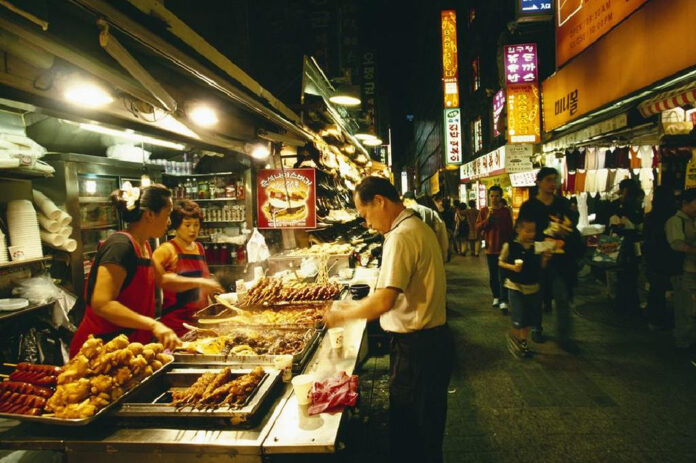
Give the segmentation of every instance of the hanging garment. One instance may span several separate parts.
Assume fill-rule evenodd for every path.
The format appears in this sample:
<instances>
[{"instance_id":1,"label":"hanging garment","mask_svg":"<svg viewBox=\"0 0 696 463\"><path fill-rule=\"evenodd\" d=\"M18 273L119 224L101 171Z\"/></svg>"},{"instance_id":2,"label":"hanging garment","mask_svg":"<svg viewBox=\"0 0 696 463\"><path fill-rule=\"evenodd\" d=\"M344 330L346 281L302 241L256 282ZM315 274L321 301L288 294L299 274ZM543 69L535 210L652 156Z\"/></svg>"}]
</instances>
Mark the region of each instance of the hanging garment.
<instances>
[{"instance_id":1,"label":"hanging garment","mask_svg":"<svg viewBox=\"0 0 696 463\"><path fill-rule=\"evenodd\" d=\"M594 191L597 193L602 193L606 191L607 185L608 180L609 170L603 168L596 171L596 175Z\"/></svg>"},{"instance_id":2,"label":"hanging garment","mask_svg":"<svg viewBox=\"0 0 696 463\"><path fill-rule=\"evenodd\" d=\"M606 150L605 153L605 162L604 166L609 169L614 169L618 167L617 162L616 150Z\"/></svg>"},{"instance_id":3,"label":"hanging garment","mask_svg":"<svg viewBox=\"0 0 696 463\"><path fill-rule=\"evenodd\" d=\"M580 192L585 191L585 187L586 173L588 171L582 170L578 170L576 174L575 183L575 187L573 191L573 192L577 193Z\"/></svg>"},{"instance_id":4,"label":"hanging garment","mask_svg":"<svg viewBox=\"0 0 696 463\"><path fill-rule=\"evenodd\" d=\"M588 209L588 193L583 192L577 196L578 206L579 219L578 226L580 228L587 226L589 224L588 217L589 214Z\"/></svg>"},{"instance_id":5,"label":"hanging garment","mask_svg":"<svg viewBox=\"0 0 696 463\"><path fill-rule=\"evenodd\" d=\"M564 192L569 193L573 193L575 189L576 181L576 172L568 172L566 179L566 183L564 185Z\"/></svg>"},{"instance_id":6,"label":"hanging garment","mask_svg":"<svg viewBox=\"0 0 696 463\"><path fill-rule=\"evenodd\" d=\"M603 189L601 190L604 192L611 192L615 183L616 176L617 174L617 170L615 169L606 169L608 170L608 174L606 178L606 184L605 184Z\"/></svg>"},{"instance_id":7,"label":"hanging garment","mask_svg":"<svg viewBox=\"0 0 696 463\"><path fill-rule=\"evenodd\" d=\"M628 169L630 168L630 162L629 147L620 147L615 149L614 154L616 159L615 162L617 168Z\"/></svg>"},{"instance_id":8,"label":"hanging garment","mask_svg":"<svg viewBox=\"0 0 696 463\"><path fill-rule=\"evenodd\" d=\"M596 184L597 170L586 170L585 186L583 191L593 193L597 191Z\"/></svg>"},{"instance_id":9,"label":"hanging garment","mask_svg":"<svg viewBox=\"0 0 696 463\"><path fill-rule=\"evenodd\" d=\"M639 146L632 146L629 153L630 157L630 168L633 170L637 170L641 168L640 148Z\"/></svg>"},{"instance_id":10,"label":"hanging garment","mask_svg":"<svg viewBox=\"0 0 696 463\"><path fill-rule=\"evenodd\" d=\"M590 170L597 170L597 148L589 147L585 149L585 169L589 171Z\"/></svg>"},{"instance_id":11,"label":"hanging garment","mask_svg":"<svg viewBox=\"0 0 696 463\"><path fill-rule=\"evenodd\" d=\"M602 169L606 168L606 154L607 150L603 148L598 148L596 152L597 160L597 169Z\"/></svg>"}]
</instances>

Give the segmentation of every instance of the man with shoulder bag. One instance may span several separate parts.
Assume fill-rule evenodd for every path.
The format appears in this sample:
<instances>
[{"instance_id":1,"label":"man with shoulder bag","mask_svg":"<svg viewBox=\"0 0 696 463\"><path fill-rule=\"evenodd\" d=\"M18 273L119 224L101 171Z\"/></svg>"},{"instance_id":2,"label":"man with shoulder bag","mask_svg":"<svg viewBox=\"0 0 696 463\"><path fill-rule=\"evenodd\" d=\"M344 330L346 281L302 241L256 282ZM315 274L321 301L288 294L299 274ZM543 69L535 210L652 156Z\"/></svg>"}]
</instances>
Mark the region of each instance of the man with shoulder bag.
<instances>
[{"instance_id":1,"label":"man with shoulder bag","mask_svg":"<svg viewBox=\"0 0 696 463\"><path fill-rule=\"evenodd\" d=\"M665 229L667 240L672 250L680 254L683 262L681 268L682 272L671 276L671 280L674 292L674 329L675 347L680 348L687 348L696 346L696 198L696 189L685 190L681 197L681 209L666 222Z\"/></svg>"}]
</instances>

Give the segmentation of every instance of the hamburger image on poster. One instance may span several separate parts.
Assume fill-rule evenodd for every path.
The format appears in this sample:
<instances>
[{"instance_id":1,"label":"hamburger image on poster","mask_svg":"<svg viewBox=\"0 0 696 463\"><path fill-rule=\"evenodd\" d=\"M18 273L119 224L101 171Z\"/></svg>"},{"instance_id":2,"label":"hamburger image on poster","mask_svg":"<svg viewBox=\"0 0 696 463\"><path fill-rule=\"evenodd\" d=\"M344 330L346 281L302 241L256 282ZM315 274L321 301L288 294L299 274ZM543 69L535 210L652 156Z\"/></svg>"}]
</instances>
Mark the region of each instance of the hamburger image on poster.
<instances>
[{"instance_id":1,"label":"hamburger image on poster","mask_svg":"<svg viewBox=\"0 0 696 463\"><path fill-rule=\"evenodd\" d=\"M309 195L309 188L306 184L295 179L290 178L286 179L281 178L270 181L265 188L267 199L266 203L262 206L262 211L271 222L281 221L284 222L295 222L306 218L308 213L307 202Z\"/></svg>"}]
</instances>

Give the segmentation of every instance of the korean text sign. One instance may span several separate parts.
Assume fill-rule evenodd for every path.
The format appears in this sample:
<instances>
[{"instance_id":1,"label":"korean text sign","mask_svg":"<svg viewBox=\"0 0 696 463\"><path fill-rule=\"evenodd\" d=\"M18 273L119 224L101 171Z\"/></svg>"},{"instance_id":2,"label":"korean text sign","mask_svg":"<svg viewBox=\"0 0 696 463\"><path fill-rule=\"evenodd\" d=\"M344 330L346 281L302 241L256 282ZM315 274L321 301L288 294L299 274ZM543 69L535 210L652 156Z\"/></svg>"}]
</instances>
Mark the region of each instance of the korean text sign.
<instances>
[{"instance_id":1,"label":"korean text sign","mask_svg":"<svg viewBox=\"0 0 696 463\"><path fill-rule=\"evenodd\" d=\"M293 229L316 228L316 173L314 169L303 168L305 169L260 169L257 176L257 206L258 228L263 229Z\"/></svg>"},{"instance_id":2,"label":"korean text sign","mask_svg":"<svg viewBox=\"0 0 696 463\"><path fill-rule=\"evenodd\" d=\"M445 146L445 150L447 158L447 164L460 164L462 161L462 147L461 124L461 112L459 108L453 108L451 109L445 109L444 112Z\"/></svg>"}]
</instances>

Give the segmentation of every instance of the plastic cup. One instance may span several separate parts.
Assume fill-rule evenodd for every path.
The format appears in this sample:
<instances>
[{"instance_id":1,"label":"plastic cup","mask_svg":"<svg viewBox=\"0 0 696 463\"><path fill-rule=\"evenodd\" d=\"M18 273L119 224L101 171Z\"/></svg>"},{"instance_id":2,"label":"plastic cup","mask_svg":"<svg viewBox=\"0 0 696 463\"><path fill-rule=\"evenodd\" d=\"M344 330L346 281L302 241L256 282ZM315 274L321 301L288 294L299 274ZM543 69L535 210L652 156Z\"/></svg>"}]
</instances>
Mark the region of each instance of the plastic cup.
<instances>
[{"instance_id":1,"label":"plastic cup","mask_svg":"<svg viewBox=\"0 0 696 463\"><path fill-rule=\"evenodd\" d=\"M344 328L340 327L335 327L328 330L331 346L334 349L339 349L343 347L344 333Z\"/></svg>"},{"instance_id":2,"label":"plastic cup","mask_svg":"<svg viewBox=\"0 0 696 463\"><path fill-rule=\"evenodd\" d=\"M300 405L307 405L311 403L311 391L313 387L314 382L314 378L312 375L305 374L296 376L291 380L293 387L294 392L297 398L297 403Z\"/></svg>"},{"instance_id":3,"label":"plastic cup","mask_svg":"<svg viewBox=\"0 0 696 463\"><path fill-rule=\"evenodd\" d=\"M524 263L523 259L515 259L514 264L517 265L522 265Z\"/></svg>"}]
</instances>

